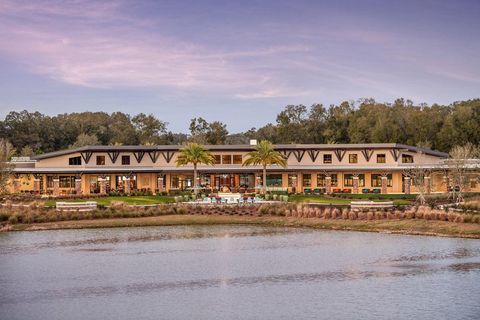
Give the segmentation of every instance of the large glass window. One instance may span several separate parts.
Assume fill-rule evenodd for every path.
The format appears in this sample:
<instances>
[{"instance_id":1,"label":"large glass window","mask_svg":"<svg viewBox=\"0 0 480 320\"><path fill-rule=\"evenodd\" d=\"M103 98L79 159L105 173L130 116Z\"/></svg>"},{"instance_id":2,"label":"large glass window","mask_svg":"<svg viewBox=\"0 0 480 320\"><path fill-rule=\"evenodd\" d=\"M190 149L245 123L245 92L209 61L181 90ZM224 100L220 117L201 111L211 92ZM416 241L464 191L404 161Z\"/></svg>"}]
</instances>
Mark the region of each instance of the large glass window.
<instances>
[{"instance_id":1,"label":"large glass window","mask_svg":"<svg viewBox=\"0 0 480 320\"><path fill-rule=\"evenodd\" d=\"M334 187L338 186L338 175L336 174L332 174L330 175L331 179L331 186Z\"/></svg>"},{"instance_id":2,"label":"large glass window","mask_svg":"<svg viewBox=\"0 0 480 320\"><path fill-rule=\"evenodd\" d=\"M324 154L323 157L323 163L327 164L331 164L332 162L332 154Z\"/></svg>"},{"instance_id":3,"label":"large glass window","mask_svg":"<svg viewBox=\"0 0 480 320\"><path fill-rule=\"evenodd\" d=\"M353 187L353 181L354 175L352 174L344 174L344 186L349 187ZM364 187L365 185L365 175L363 174L359 174L358 177L359 181L358 186L360 187Z\"/></svg>"},{"instance_id":4,"label":"large glass window","mask_svg":"<svg viewBox=\"0 0 480 320\"><path fill-rule=\"evenodd\" d=\"M222 164L231 164L232 162L232 155L222 155Z\"/></svg>"},{"instance_id":5,"label":"large glass window","mask_svg":"<svg viewBox=\"0 0 480 320\"><path fill-rule=\"evenodd\" d=\"M304 188L305 187L311 187L311 174L304 174L302 176L303 180L302 180Z\"/></svg>"},{"instance_id":6,"label":"large glass window","mask_svg":"<svg viewBox=\"0 0 480 320\"><path fill-rule=\"evenodd\" d=\"M47 176L46 182L47 184L47 188L53 188L53 181L54 177L52 176Z\"/></svg>"},{"instance_id":7,"label":"large glass window","mask_svg":"<svg viewBox=\"0 0 480 320\"><path fill-rule=\"evenodd\" d=\"M69 158L69 165L80 165L82 164L81 159L81 157L79 156L77 157L73 157Z\"/></svg>"},{"instance_id":8,"label":"large glass window","mask_svg":"<svg viewBox=\"0 0 480 320\"><path fill-rule=\"evenodd\" d=\"M378 188L382 186L382 175L380 174L372 174L371 177L371 187ZM388 174L387 177L387 186L392 188L393 184L392 174Z\"/></svg>"},{"instance_id":9,"label":"large glass window","mask_svg":"<svg viewBox=\"0 0 480 320\"><path fill-rule=\"evenodd\" d=\"M242 155L233 155L233 164L242 164Z\"/></svg>"},{"instance_id":10,"label":"large glass window","mask_svg":"<svg viewBox=\"0 0 480 320\"><path fill-rule=\"evenodd\" d=\"M193 187L193 176L173 175L171 177L171 188L174 189L178 189L182 190Z\"/></svg>"},{"instance_id":11,"label":"large glass window","mask_svg":"<svg viewBox=\"0 0 480 320\"><path fill-rule=\"evenodd\" d=\"M358 163L358 155L356 154L349 154L349 163Z\"/></svg>"},{"instance_id":12,"label":"large glass window","mask_svg":"<svg viewBox=\"0 0 480 320\"><path fill-rule=\"evenodd\" d=\"M75 186L75 176L60 176L59 179L59 187L62 188L74 188Z\"/></svg>"},{"instance_id":13,"label":"large glass window","mask_svg":"<svg viewBox=\"0 0 480 320\"><path fill-rule=\"evenodd\" d=\"M317 187L325 187L326 185L326 178L325 174L317 174Z\"/></svg>"},{"instance_id":14,"label":"large glass window","mask_svg":"<svg viewBox=\"0 0 480 320\"><path fill-rule=\"evenodd\" d=\"M402 163L413 163L414 161L413 157L412 155L402 154Z\"/></svg>"},{"instance_id":15,"label":"large glass window","mask_svg":"<svg viewBox=\"0 0 480 320\"><path fill-rule=\"evenodd\" d=\"M326 187L326 175L324 174L317 174L317 187ZM336 186L338 185L337 174L332 174L330 175L331 179L331 186Z\"/></svg>"},{"instance_id":16,"label":"large glass window","mask_svg":"<svg viewBox=\"0 0 480 320\"><path fill-rule=\"evenodd\" d=\"M96 156L96 164L99 165L105 165L105 156Z\"/></svg>"},{"instance_id":17,"label":"large glass window","mask_svg":"<svg viewBox=\"0 0 480 320\"><path fill-rule=\"evenodd\" d=\"M253 174L242 174L241 176L240 174L239 181L240 187L247 188L253 188L255 185L255 178Z\"/></svg>"},{"instance_id":18,"label":"large glass window","mask_svg":"<svg viewBox=\"0 0 480 320\"><path fill-rule=\"evenodd\" d=\"M267 186L274 187L282 187L282 175L280 174L270 174L268 175L267 176Z\"/></svg>"},{"instance_id":19,"label":"large glass window","mask_svg":"<svg viewBox=\"0 0 480 320\"><path fill-rule=\"evenodd\" d=\"M384 154L377 154L377 163L386 163L386 155Z\"/></svg>"},{"instance_id":20,"label":"large glass window","mask_svg":"<svg viewBox=\"0 0 480 320\"><path fill-rule=\"evenodd\" d=\"M295 174L289 174L288 177L288 186L292 187L296 187L297 185L297 175Z\"/></svg>"},{"instance_id":21,"label":"large glass window","mask_svg":"<svg viewBox=\"0 0 480 320\"><path fill-rule=\"evenodd\" d=\"M123 192L124 190L125 192L125 186L127 182L128 176L123 176L117 175L115 178L117 191L118 190ZM134 175L130 177L130 190L135 190L137 187L136 179L136 175Z\"/></svg>"}]
</instances>

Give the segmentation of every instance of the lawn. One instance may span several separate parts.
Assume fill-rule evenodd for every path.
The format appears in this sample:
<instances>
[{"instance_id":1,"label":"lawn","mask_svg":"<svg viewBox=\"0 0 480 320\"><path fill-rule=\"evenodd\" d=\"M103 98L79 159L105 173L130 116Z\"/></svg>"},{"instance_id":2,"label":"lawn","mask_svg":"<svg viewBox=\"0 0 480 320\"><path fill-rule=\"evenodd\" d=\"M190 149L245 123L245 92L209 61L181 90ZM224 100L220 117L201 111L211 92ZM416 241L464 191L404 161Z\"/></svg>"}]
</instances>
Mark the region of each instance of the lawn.
<instances>
[{"instance_id":1,"label":"lawn","mask_svg":"<svg viewBox=\"0 0 480 320\"><path fill-rule=\"evenodd\" d=\"M152 204L171 203L175 202L174 196L151 196L124 196L106 197L86 199L66 200L49 200L45 202L45 206L54 206L57 201L70 202L78 202L95 201L99 205L103 205L107 206L111 204L112 201L120 201L130 205L147 205Z\"/></svg>"}]
</instances>

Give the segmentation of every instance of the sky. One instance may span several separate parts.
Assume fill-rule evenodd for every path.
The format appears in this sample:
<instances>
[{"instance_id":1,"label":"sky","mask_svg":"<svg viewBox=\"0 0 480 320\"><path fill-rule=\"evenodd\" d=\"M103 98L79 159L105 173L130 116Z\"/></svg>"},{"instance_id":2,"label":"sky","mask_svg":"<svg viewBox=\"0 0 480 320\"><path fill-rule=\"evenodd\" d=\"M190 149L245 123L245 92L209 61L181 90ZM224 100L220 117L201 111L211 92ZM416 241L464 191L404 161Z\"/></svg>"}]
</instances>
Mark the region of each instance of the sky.
<instances>
[{"instance_id":1,"label":"sky","mask_svg":"<svg viewBox=\"0 0 480 320\"><path fill-rule=\"evenodd\" d=\"M307 1L299 0L227 1L165 1L11 0L0 0L0 118L14 110L38 111L51 115L68 112L97 111L153 114L168 124L171 131L187 131L190 119L201 116L208 121L218 120L226 123L230 132L239 132L275 121L276 114L289 104L338 104L346 100L357 101L361 98L373 98L381 102L392 102L400 96L418 103L446 103L480 97L480 0L367 0Z\"/></svg>"}]
</instances>

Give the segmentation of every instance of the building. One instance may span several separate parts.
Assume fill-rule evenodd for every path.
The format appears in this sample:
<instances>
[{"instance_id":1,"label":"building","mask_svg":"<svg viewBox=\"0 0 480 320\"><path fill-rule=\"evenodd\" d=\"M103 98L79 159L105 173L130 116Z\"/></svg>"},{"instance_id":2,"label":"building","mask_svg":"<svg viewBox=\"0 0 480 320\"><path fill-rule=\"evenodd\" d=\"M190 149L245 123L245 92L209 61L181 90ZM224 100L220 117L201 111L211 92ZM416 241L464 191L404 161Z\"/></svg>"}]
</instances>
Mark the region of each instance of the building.
<instances>
[{"instance_id":1,"label":"building","mask_svg":"<svg viewBox=\"0 0 480 320\"><path fill-rule=\"evenodd\" d=\"M154 193L193 188L193 166L176 167L175 161L182 146L162 145L160 146L90 146L48 153L29 158L15 158L14 178L10 186L12 192L29 192L54 195L107 193L113 190L129 193L134 190L149 190ZM268 168L267 183L269 190L296 192L351 192L406 193L415 192L409 176L404 174L409 169L420 167L440 169L448 154L436 151L392 143L380 144L331 144L275 145L275 149L284 154L288 164L286 168L275 166ZM253 145L212 145L207 147L215 157L215 165L211 166L199 165L200 184L203 188L215 191L228 189L234 192L255 191L262 184L261 167L246 167L242 165L247 153L254 149ZM425 180L428 185L427 192L445 192L449 186L445 175L439 174L432 175ZM480 191L478 186L472 182L472 187Z\"/></svg>"}]
</instances>

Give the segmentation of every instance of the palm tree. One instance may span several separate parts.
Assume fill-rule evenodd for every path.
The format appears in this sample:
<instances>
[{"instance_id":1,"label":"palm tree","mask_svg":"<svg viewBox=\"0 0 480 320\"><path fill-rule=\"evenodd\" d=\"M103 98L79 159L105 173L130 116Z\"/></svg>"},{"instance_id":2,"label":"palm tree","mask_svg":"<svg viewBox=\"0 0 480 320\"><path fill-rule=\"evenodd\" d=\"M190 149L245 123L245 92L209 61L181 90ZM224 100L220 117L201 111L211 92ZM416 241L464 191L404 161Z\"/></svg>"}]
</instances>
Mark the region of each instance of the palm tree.
<instances>
[{"instance_id":1,"label":"palm tree","mask_svg":"<svg viewBox=\"0 0 480 320\"><path fill-rule=\"evenodd\" d=\"M197 175L197 165L199 164L214 165L214 158L212 154L202 145L195 143L191 142L184 146L180 151L180 153L176 161L176 165L179 166L193 164L194 172L194 192L196 196L198 192Z\"/></svg>"},{"instance_id":2,"label":"palm tree","mask_svg":"<svg viewBox=\"0 0 480 320\"><path fill-rule=\"evenodd\" d=\"M262 165L263 169L263 182L262 193L265 194L267 185L266 182L266 170L268 165L279 165L283 167L287 167L287 163L285 159L282 154L274 150L273 144L269 141L265 140L261 140L255 147L255 150L250 152L247 154L248 158L243 162L243 166L256 165Z\"/></svg>"}]
</instances>

